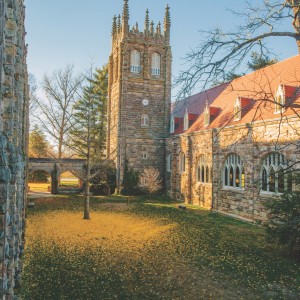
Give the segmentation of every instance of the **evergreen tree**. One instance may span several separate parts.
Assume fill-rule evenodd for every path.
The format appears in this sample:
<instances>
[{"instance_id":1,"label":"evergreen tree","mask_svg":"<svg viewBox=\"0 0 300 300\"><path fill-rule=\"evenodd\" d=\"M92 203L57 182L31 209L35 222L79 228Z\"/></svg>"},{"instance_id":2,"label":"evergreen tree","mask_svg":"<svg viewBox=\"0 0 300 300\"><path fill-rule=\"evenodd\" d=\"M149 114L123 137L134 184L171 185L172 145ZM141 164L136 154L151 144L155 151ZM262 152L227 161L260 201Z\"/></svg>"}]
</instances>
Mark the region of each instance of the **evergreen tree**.
<instances>
[{"instance_id":1,"label":"evergreen tree","mask_svg":"<svg viewBox=\"0 0 300 300\"><path fill-rule=\"evenodd\" d=\"M48 151L50 147L48 142L44 134L41 130L36 124L33 129L30 133L29 140L29 157L35 158L39 158L46 157L49 155L49 151Z\"/></svg>"},{"instance_id":2,"label":"evergreen tree","mask_svg":"<svg viewBox=\"0 0 300 300\"><path fill-rule=\"evenodd\" d=\"M82 171L82 174L77 174L77 176L85 182L85 200L84 219L89 219L89 211L90 183L97 174L98 176L97 167L103 157L105 144L107 94L108 76L107 68L106 66L101 69L97 70L94 76L91 71L87 79L87 84L83 89L82 97L78 100L76 102L73 107L73 117L74 123L68 137L68 146L80 157L86 159L86 169Z\"/></svg>"},{"instance_id":3,"label":"evergreen tree","mask_svg":"<svg viewBox=\"0 0 300 300\"><path fill-rule=\"evenodd\" d=\"M254 71L268 66L274 64L278 62L279 61L275 58L271 59L267 56L263 56L263 55L256 52L252 52L251 56L251 60L252 61L248 62L248 67L252 70Z\"/></svg>"}]
</instances>

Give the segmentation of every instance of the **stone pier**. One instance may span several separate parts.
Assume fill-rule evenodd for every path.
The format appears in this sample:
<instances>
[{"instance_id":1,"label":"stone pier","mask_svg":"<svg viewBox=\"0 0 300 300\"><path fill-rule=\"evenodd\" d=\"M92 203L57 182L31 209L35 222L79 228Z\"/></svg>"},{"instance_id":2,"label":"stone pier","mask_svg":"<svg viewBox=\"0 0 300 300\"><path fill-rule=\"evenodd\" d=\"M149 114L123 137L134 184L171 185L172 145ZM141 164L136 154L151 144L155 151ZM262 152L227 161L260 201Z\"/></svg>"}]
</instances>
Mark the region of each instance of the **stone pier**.
<instances>
[{"instance_id":1,"label":"stone pier","mask_svg":"<svg viewBox=\"0 0 300 300\"><path fill-rule=\"evenodd\" d=\"M24 248L25 211L26 197L26 177L29 122L28 117L29 100L28 91L28 78L26 60L26 51L24 22L25 16L24 0L0 0L0 248L1 270L0 291L1 299L12 299L14 296L14 288L18 282L18 278L21 268L20 258Z\"/></svg>"}]
</instances>

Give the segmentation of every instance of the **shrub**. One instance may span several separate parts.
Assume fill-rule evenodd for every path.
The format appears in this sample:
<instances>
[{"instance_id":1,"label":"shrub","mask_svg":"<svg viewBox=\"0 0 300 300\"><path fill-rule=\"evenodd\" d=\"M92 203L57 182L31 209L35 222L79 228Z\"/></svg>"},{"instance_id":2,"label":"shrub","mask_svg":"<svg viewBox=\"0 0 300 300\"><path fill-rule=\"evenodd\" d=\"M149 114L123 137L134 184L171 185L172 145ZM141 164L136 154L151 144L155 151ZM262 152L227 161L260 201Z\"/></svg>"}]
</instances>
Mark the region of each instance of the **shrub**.
<instances>
[{"instance_id":1,"label":"shrub","mask_svg":"<svg viewBox=\"0 0 300 300\"><path fill-rule=\"evenodd\" d=\"M125 162L124 175L123 184L123 188L121 192L122 195L139 195L143 194L143 191L139 188L138 183L139 185L139 173L128 166L128 161Z\"/></svg>"},{"instance_id":2,"label":"shrub","mask_svg":"<svg viewBox=\"0 0 300 300\"><path fill-rule=\"evenodd\" d=\"M269 218L266 225L267 229L268 237L274 240L283 245L285 245L290 255L300 256L300 191L295 191L293 192L288 192L282 195L279 199L273 200L268 201L265 205L269 210Z\"/></svg>"}]
</instances>

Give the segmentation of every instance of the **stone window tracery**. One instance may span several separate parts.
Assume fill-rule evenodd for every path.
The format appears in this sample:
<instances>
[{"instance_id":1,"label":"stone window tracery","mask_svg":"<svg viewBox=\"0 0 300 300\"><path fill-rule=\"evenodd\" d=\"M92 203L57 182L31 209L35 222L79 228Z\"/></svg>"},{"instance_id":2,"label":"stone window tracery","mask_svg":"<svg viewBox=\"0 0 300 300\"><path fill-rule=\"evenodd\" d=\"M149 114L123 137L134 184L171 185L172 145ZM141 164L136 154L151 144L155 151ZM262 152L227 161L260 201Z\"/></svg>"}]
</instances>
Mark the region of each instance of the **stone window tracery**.
<instances>
[{"instance_id":1,"label":"stone window tracery","mask_svg":"<svg viewBox=\"0 0 300 300\"><path fill-rule=\"evenodd\" d=\"M283 193L285 190L290 189L292 184L287 175L284 171L288 166L287 162L285 158L282 154L278 153L271 153L263 160L261 172L261 190L266 192L277 193Z\"/></svg>"},{"instance_id":2,"label":"stone window tracery","mask_svg":"<svg viewBox=\"0 0 300 300\"><path fill-rule=\"evenodd\" d=\"M196 180L197 182L206 183L211 183L211 175L212 171L211 170L211 166L207 159L205 155L200 155L196 169Z\"/></svg>"},{"instance_id":3,"label":"stone window tracery","mask_svg":"<svg viewBox=\"0 0 300 300\"><path fill-rule=\"evenodd\" d=\"M242 190L245 186L245 173L243 161L238 154L229 154L225 162L225 164L223 168L223 184L225 187L242 188Z\"/></svg>"},{"instance_id":4,"label":"stone window tracery","mask_svg":"<svg viewBox=\"0 0 300 300\"><path fill-rule=\"evenodd\" d=\"M160 76L161 64L161 57L159 53L156 52L152 54L152 58L151 71L151 75L154 76Z\"/></svg>"},{"instance_id":5,"label":"stone window tracery","mask_svg":"<svg viewBox=\"0 0 300 300\"><path fill-rule=\"evenodd\" d=\"M133 73L137 73L137 74L141 72L141 56L140 51L136 50L132 50L131 53L131 59L130 72Z\"/></svg>"},{"instance_id":6,"label":"stone window tracery","mask_svg":"<svg viewBox=\"0 0 300 300\"><path fill-rule=\"evenodd\" d=\"M146 127L150 126L149 125L149 116L146 114L142 114L141 119L141 126Z\"/></svg>"}]
</instances>

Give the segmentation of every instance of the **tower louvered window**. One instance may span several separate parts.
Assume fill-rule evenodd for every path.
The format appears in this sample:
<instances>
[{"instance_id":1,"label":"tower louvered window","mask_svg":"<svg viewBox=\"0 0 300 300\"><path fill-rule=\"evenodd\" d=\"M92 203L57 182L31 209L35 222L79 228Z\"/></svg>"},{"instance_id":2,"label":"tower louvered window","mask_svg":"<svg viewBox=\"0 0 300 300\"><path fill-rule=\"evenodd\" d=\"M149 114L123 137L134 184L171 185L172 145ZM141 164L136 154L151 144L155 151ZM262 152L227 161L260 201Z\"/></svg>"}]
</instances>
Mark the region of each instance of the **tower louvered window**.
<instances>
[{"instance_id":1,"label":"tower louvered window","mask_svg":"<svg viewBox=\"0 0 300 300\"><path fill-rule=\"evenodd\" d=\"M131 53L131 61L130 72L133 73L140 73L141 71L141 55L139 51L137 50L132 50Z\"/></svg>"},{"instance_id":2,"label":"tower louvered window","mask_svg":"<svg viewBox=\"0 0 300 300\"><path fill-rule=\"evenodd\" d=\"M239 155L235 154L231 154L227 157L223 170L223 184L225 187L242 188L242 190L245 186L245 173L243 160L241 159Z\"/></svg>"},{"instance_id":3,"label":"tower louvered window","mask_svg":"<svg viewBox=\"0 0 300 300\"><path fill-rule=\"evenodd\" d=\"M152 76L160 76L161 70L161 58L160 54L159 54L155 52L155 53L152 54L152 63L151 72Z\"/></svg>"}]
</instances>

